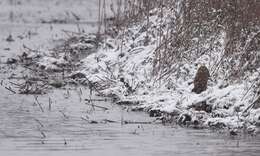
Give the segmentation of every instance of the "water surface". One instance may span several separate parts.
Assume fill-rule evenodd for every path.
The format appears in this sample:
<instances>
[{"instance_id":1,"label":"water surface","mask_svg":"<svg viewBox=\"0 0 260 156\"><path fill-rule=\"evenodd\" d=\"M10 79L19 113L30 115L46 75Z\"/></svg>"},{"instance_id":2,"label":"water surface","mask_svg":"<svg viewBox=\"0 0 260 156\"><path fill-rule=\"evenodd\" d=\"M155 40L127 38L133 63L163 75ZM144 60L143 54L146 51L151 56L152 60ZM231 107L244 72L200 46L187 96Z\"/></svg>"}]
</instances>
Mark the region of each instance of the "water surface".
<instances>
[{"instance_id":1,"label":"water surface","mask_svg":"<svg viewBox=\"0 0 260 156\"><path fill-rule=\"evenodd\" d=\"M0 77L4 84L0 87L0 155L76 155L143 155L180 155L184 156L197 155L214 155L218 156L245 155L259 155L260 140L259 136L253 136L244 135L234 137L209 130L200 130L184 128L174 125L164 125L153 122L155 118L150 118L146 113L140 112L131 112L126 108L116 105L111 101L98 101L91 103L106 108L106 110L92 106L83 99L95 98L103 99L100 97L90 96L88 89L82 86L78 87L72 86L57 90L50 90L47 94L38 97L39 105L36 101L35 97L31 95L22 95L14 94L4 88L3 86L8 86L11 80L7 79L13 71L1 63ZM34 1L29 1L23 0L23 5L17 5L13 6L8 3L6 8L1 11L0 36L0 59L2 63L8 58L22 53L24 45L37 49L47 49L53 47L55 43L67 36L62 30L66 30L74 32L78 31L78 23L54 24L45 24L39 23L40 19L34 16L25 17L25 15L32 15L51 8L52 1L44 1L45 3ZM97 9L96 0L87 0L92 5L87 5L85 9L87 15L91 20L87 22L88 17L79 26L87 32L95 32L97 28L95 22L93 23L94 16ZM55 5L58 1L58 8L53 14L50 10L50 17L62 17L61 15L69 9L75 12L79 11L76 6L68 7L75 0L55 0ZM25 11L17 11L15 15L20 15L26 20L17 20L18 16L10 21L7 17L16 6ZM151 122L151 124L123 124L122 121L141 122ZM10 34L14 37L15 42L6 42L6 39ZM46 17L46 13L43 12L40 17ZM73 5L81 5L80 0ZM3 2L0 6L3 8L5 6ZM33 9L29 6L34 6Z\"/></svg>"}]
</instances>

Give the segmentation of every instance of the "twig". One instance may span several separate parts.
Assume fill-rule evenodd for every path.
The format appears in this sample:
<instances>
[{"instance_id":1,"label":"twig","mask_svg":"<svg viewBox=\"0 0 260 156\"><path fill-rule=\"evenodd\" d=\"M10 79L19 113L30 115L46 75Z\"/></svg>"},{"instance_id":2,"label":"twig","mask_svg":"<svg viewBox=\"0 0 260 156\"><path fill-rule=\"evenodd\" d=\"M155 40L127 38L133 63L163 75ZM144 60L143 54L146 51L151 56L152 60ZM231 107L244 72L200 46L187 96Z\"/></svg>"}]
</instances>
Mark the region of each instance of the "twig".
<instances>
[{"instance_id":1,"label":"twig","mask_svg":"<svg viewBox=\"0 0 260 156\"><path fill-rule=\"evenodd\" d=\"M102 99L86 99L84 100L90 103L92 101L104 101L105 102L111 100L109 99L106 98Z\"/></svg>"},{"instance_id":2,"label":"twig","mask_svg":"<svg viewBox=\"0 0 260 156\"><path fill-rule=\"evenodd\" d=\"M99 93L101 95L103 95L96 87L94 84L95 83L92 83L87 77L86 79L91 86L92 87L96 90L94 91L98 91L96 92Z\"/></svg>"},{"instance_id":3,"label":"twig","mask_svg":"<svg viewBox=\"0 0 260 156\"><path fill-rule=\"evenodd\" d=\"M80 95L84 94L83 93L81 87L80 89L79 92L80 90Z\"/></svg>"},{"instance_id":4,"label":"twig","mask_svg":"<svg viewBox=\"0 0 260 156\"><path fill-rule=\"evenodd\" d=\"M10 86L8 87L5 86L6 89L15 94L17 93L13 90L12 90Z\"/></svg>"},{"instance_id":5,"label":"twig","mask_svg":"<svg viewBox=\"0 0 260 156\"><path fill-rule=\"evenodd\" d=\"M69 118L64 112L60 110L59 113L60 111L62 115L67 119L69 119Z\"/></svg>"},{"instance_id":6,"label":"twig","mask_svg":"<svg viewBox=\"0 0 260 156\"><path fill-rule=\"evenodd\" d=\"M9 81L9 83L19 87L23 86L21 85L23 84L19 84Z\"/></svg>"},{"instance_id":7,"label":"twig","mask_svg":"<svg viewBox=\"0 0 260 156\"><path fill-rule=\"evenodd\" d=\"M42 112L44 112L44 110L41 104L39 103L38 98L37 96L34 96L35 99L37 104L38 104Z\"/></svg>"},{"instance_id":8,"label":"twig","mask_svg":"<svg viewBox=\"0 0 260 156\"><path fill-rule=\"evenodd\" d=\"M39 120L35 118L34 120L42 127L44 127L44 126Z\"/></svg>"},{"instance_id":9,"label":"twig","mask_svg":"<svg viewBox=\"0 0 260 156\"><path fill-rule=\"evenodd\" d=\"M240 101L243 101L246 96L256 83L257 81L258 83L258 79L256 79L251 85L243 96ZM255 101L248 106L243 112L244 113L246 113L250 108L254 107L254 106L259 98L259 96Z\"/></svg>"},{"instance_id":10,"label":"twig","mask_svg":"<svg viewBox=\"0 0 260 156\"><path fill-rule=\"evenodd\" d=\"M111 123L118 123L118 121L111 120L107 119L104 119L103 121Z\"/></svg>"},{"instance_id":11,"label":"twig","mask_svg":"<svg viewBox=\"0 0 260 156\"><path fill-rule=\"evenodd\" d=\"M81 119L87 121L88 123L89 120L83 117L81 117Z\"/></svg>"},{"instance_id":12,"label":"twig","mask_svg":"<svg viewBox=\"0 0 260 156\"><path fill-rule=\"evenodd\" d=\"M49 98L49 111L51 111L51 107L52 101L50 97Z\"/></svg>"},{"instance_id":13,"label":"twig","mask_svg":"<svg viewBox=\"0 0 260 156\"><path fill-rule=\"evenodd\" d=\"M78 22L81 18L78 16L78 15L71 11L71 13Z\"/></svg>"},{"instance_id":14,"label":"twig","mask_svg":"<svg viewBox=\"0 0 260 156\"><path fill-rule=\"evenodd\" d=\"M255 80L248 89L241 99L242 102L246 96L253 87L258 80Z\"/></svg>"},{"instance_id":15,"label":"twig","mask_svg":"<svg viewBox=\"0 0 260 156\"><path fill-rule=\"evenodd\" d=\"M20 80L24 80L26 78L24 77L15 77L11 76L7 78L9 79L13 79Z\"/></svg>"},{"instance_id":16,"label":"twig","mask_svg":"<svg viewBox=\"0 0 260 156\"><path fill-rule=\"evenodd\" d=\"M46 136L44 132L42 131L40 131L43 138L46 138Z\"/></svg>"},{"instance_id":17,"label":"twig","mask_svg":"<svg viewBox=\"0 0 260 156\"><path fill-rule=\"evenodd\" d=\"M85 121L86 121L91 124L98 124L100 122L93 120L89 120L83 117L80 118Z\"/></svg>"},{"instance_id":18,"label":"twig","mask_svg":"<svg viewBox=\"0 0 260 156\"><path fill-rule=\"evenodd\" d=\"M136 121L138 122L134 121L123 121L124 124L152 124L152 122L140 122Z\"/></svg>"},{"instance_id":19,"label":"twig","mask_svg":"<svg viewBox=\"0 0 260 156\"><path fill-rule=\"evenodd\" d=\"M254 107L255 104L259 103L260 97L256 97L258 98L255 100L253 100L255 101L248 105L248 107L242 112L245 113L251 108Z\"/></svg>"},{"instance_id":20,"label":"twig","mask_svg":"<svg viewBox=\"0 0 260 156\"><path fill-rule=\"evenodd\" d=\"M24 44L23 43L23 48L26 49L31 52L38 53L45 53L43 51L35 50L28 47Z\"/></svg>"},{"instance_id":21,"label":"twig","mask_svg":"<svg viewBox=\"0 0 260 156\"><path fill-rule=\"evenodd\" d=\"M110 110L109 109L105 107L92 104L86 103L84 104L89 105L99 108L106 110Z\"/></svg>"},{"instance_id":22,"label":"twig","mask_svg":"<svg viewBox=\"0 0 260 156\"><path fill-rule=\"evenodd\" d=\"M61 31L68 35L68 36L81 35L83 34L81 33L75 32L62 29ZM72 35L69 35L70 32Z\"/></svg>"}]
</instances>

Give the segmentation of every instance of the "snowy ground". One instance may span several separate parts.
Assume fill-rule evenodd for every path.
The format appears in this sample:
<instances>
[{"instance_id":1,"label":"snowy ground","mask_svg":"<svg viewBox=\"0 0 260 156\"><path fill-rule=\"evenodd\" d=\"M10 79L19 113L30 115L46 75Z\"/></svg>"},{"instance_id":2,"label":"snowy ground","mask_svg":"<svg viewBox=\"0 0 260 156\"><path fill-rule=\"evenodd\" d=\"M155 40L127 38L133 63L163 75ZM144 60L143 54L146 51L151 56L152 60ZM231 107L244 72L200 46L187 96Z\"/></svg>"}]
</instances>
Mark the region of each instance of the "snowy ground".
<instances>
[{"instance_id":1,"label":"snowy ground","mask_svg":"<svg viewBox=\"0 0 260 156\"><path fill-rule=\"evenodd\" d=\"M129 26L125 31L120 31L117 37L113 37L105 35L102 42L98 44L98 48L96 52L87 53L83 49L92 49L96 46L95 37L83 35L79 35L77 41L68 44L70 49L78 53L86 53L84 57L80 58L79 62L75 62L80 66L75 72L83 73L90 82L99 84L102 89L102 93L106 95L116 95L122 101L126 101L139 104L132 109L142 109L148 111L159 111L168 114L175 114L176 120L181 121L183 116L187 115L191 117L191 124L195 121L199 121L199 126L204 127L224 127L235 131L244 127L247 131L257 133L259 132L258 123L259 125L260 109L259 106L251 110L250 105L255 101L254 93L249 87L253 85L259 74L256 72L252 75L248 74L247 80L234 83L223 81L225 77L225 71L219 71L218 75L211 78L207 90L199 95L191 92L193 85L192 83L198 68L201 64L205 64L209 68L210 72L214 71L217 62L222 58L223 46L216 47L210 54L205 54L196 59L192 62L176 62L175 66L180 67L165 78L155 77L152 76L153 68L153 61L156 49L159 44L160 39L158 36L161 26L166 34L167 24L169 23L170 15L166 10L164 18L158 17L155 10L151 11L150 23L148 29L145 21ZM61 52L57 55L53 56L54 50L44 50L44 53L37 62L37 66L43 67L47 70L56 70L61 71L60 66L70 64L71 60L67 61L67 52ZM193 108L200 103L204 103L213 111L207 112ZM223 45L224 41L223 34L217 35L217 42Z\"/></svg>"},{"instance_id":2,"label":"snowy ground","mask_svg":"<svg viewBox=\"0 0 260 156\"><path fill-rule=\"evenodd\" d=\"M258 155L259 138L241 135L234 137L227 134L221 134L205 129L201 130L181 128L175 124L164 126L156 122L152 124L121 124L121 120L142 121L152 121L156 118L149 118L147 114L133 112L108 102L96 102L95 104L109 108L107 111L99 110L93 111L92 107L86 105L84 99L89 97L88 90L83 87L70 89L67 85L64 89L50 91L46 94L38 98L43 107L44 113L37 104L33 96L13 94L0 86L0 103L1 107L0 116L0 153L6 155L53 155L84 155L88 154L95 155L134 155L170 155L174 154L183 155L224 155L238 154L243 155ZM220 90L217 86L211 85L208 91L200 95L190 93L191 87L186 82L191 81L195 73L196 67L192 65L185 65L182 72L187 68L191 71L186 80L177 80L172 87L176 89L166 90L164 82L159 83L149 79L152 66L153 53L157 42L156 38L152 38L148 45L143 42L145 35L140 31L144 23L139 26L131 26L123 39L106 37L107 44L100 45L98 51L83 59L80 67L77 72L84 73L90 81L99 83L105 86L103 93L117 95L121 100L130 101L139 101L138 105L133 106L133 109L143 109L147 111L155 109L165 112L198 113L198 112L185 109L192 103L206 99L214 99L221 104L237 97L243 91L243 84L228 87ZM77 32L83 29L88 33L96 31L97 0L69 0L63 1L59 0L37 1L21 0L13 1L12 5L9 1L1 1L0 22L0 52L1 62L6 62L7 58L15 58L24 51L23 44L27 47L41 51L48 54L54 52L49 49L69 38L62 30ZM222 120L236 126L240 124L237 120L237 116L233 115L234 111L229 110L225 116L221 118L214 118L204 113L205 123L211 120ZM0 76L6 86L10 85L8 78L13 72L2 63ZM42 57L38 63L42 63L52 66L53 61L61 58ZM136 90L133 95L120 80L121 76ZM78 15L83 20L76 22L72 12ZM47 23L57 19L68 22L66 23ZM103 119L110 119L118 123L106 123ZM52 102L51 110L49 110L49 96ZM5 41L12 34L12 42ZM91 120L97 121L97 124L90 124ZM132 40L132 35L136 35L136 40ZM254 117L252 111L250 117ZM181 103L180 108L177 103Z\"/></svg>"},{"instance_id":3,"label":"snowy ground","mask_svg":"<svg viewBox=\"0 0 260 156\"><path fill-rule=\"evenodd\" d=\"M161 79L157 77L152 77L153 61L155 50L159 44L159 40L157 36L160 25L166 25L164 28L166 31L169 15L165 15L163 19L155 14L150 17L150 24L147 30L143 31L146 26L146 22L142 22L128 27L127 30L121 31L115 39L107 35L105 44L101 45L97 52L90 55L81 61L82 66L78 72L84 73L91 82L98 83L105 86L102 91L105 95L116 95L121 100L139 104L133 109L143 109L147 111L156 110L169 114L173 113L179 121L186 115L191 116L191 124L195 121L199 121L199 125L203 127L213 127L224 128L233 131L241 130L242 126L245 131L259 133L259 126L260 108L256 106L253 110L250 106L254 101L256 97L254 97L255 93L250 89L259 74L257 72L252 75L248 74L245 81L241 81L234 83L223 81L225 75L225 71L219 71L218 75L210 79L209 85L207 90L199 95L191 92L193 87L192 83L195 76L196 71L200 65L204 64L212 71L217 62L221 59L223 51L223 47L218 47L209 54L202 55L193 62L187 62L175 63L179 68L177 71L173 72L165 79ZM212 112L208 113L202 110L195 110L194 105L206 102L208 107L212 108ZM221 33L218 38L218 42L223 44L223 36ZM157 10L152 10L151 13ZM122 77L125 82L122 82Z\"/></svg>"}]
</instances>

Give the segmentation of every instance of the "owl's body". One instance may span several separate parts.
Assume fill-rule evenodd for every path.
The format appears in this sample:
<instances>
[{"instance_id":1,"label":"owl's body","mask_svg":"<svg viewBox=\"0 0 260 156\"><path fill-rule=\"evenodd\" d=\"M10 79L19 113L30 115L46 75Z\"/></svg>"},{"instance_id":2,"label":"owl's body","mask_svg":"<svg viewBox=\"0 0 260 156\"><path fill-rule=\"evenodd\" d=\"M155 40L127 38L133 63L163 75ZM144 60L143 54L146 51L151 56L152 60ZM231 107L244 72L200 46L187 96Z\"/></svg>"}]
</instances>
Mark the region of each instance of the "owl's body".
<instances>
[{"instance_id":1,"label":"owl's body","mask_svg":"<svg viewBox=\"0 0 260 156\"><path fill-rule=\"evenodd\" d=\"M207 86L208 80L210 76L208 68L206 66L202 65L203 66L200 66L197 72L193 83L194 83L194 89L193 87L192 92L194 92L198 94L199 94L207 89Z\"/></svg>"}]
</instances>

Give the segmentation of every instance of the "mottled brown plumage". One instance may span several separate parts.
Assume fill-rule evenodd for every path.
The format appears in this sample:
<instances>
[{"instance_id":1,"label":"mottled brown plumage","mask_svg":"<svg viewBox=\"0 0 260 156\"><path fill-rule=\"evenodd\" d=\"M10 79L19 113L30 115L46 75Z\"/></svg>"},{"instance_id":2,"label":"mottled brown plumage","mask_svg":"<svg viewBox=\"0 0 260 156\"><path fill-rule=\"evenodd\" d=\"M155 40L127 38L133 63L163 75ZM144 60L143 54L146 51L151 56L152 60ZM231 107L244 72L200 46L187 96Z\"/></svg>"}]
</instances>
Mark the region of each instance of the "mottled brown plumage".
<instances>
[{"instance_id":1,"label":"mottled brown plumage","mask_svg":"<svg viewBox=\"0 0 260 156\"><path fill-rule=\"evenodd\" d=\"M194 83L194 89L193 87L192 92L194 92L198 94L199 94L207 89L207 83L210 76L208 69L206 66L202 65L203 66L200 66L197 72L193 83Z\"/></svg>"}]
</instances>

